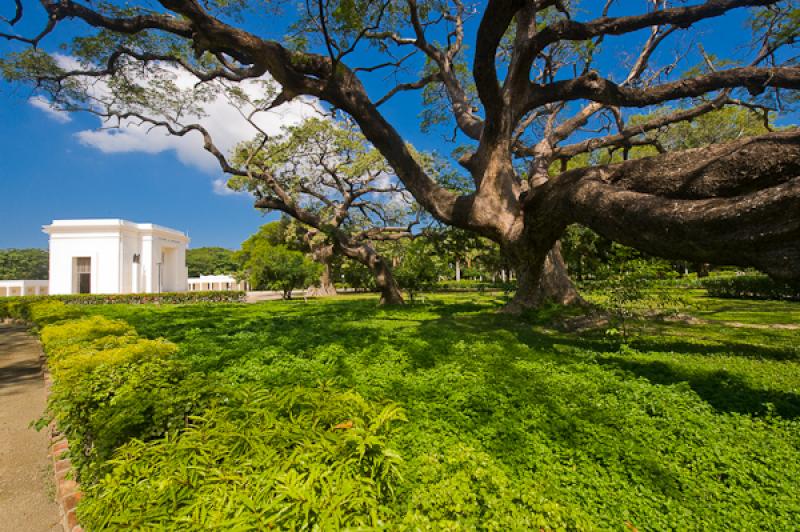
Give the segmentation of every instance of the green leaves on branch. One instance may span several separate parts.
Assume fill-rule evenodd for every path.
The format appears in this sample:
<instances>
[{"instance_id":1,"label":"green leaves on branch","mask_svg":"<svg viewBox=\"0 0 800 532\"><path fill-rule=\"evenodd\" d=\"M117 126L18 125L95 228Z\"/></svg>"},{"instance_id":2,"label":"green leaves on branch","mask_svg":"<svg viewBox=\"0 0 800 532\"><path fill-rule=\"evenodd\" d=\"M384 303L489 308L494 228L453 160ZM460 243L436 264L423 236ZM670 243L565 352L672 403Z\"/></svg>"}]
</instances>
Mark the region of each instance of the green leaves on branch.
<instances>
[{"instance_id":1,"label":"green leaves on branch","mask_svg":"<svg viewBox=\"0 0 800 532\"><path fill-rule=\"evenodd\" d=\"M409 297L413 300L415 293L433 287L442 275L447 274L446 266L442 264L432 245L426 239L416 238L403 247L403 255L398 266L394 268L394 274L400 286L409 293Z\"/></svg>"}]
</instances>

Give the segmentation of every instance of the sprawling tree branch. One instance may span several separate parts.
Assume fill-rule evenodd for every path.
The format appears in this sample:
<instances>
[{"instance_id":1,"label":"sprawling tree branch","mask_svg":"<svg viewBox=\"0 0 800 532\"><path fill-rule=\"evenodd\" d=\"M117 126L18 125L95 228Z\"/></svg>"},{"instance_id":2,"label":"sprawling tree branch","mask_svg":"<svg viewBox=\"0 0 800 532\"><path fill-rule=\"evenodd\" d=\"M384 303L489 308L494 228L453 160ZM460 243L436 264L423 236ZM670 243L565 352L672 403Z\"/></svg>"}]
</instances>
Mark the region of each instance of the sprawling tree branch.
<instances>
[{"instance_id":1,"label":"sprawling tree branch","mask_svg":"<svg viewBox=\"0 0 800 532\"><path fill-rule=\"evenodd\" d=\"M752 94L759 94L769 87L796 89L800 88L800 67L769 68L765 67L739 67L640 89L624 87L601 77L595 72L576 78L539 86L531 85L525 110L534 108L557 101L567 101L585 99L604 104L625 107L643 107L686 98L697 97L716 90L737 87L744 87Z\"/></svg>"},{"instance_id":2,"label":"sprawling tree branch","mask_svg":"<svg viewBox=\"0 0 800 532\"><path fill-rule=\"evenodd\" d=\"M159 0L161 12L142 6L118 10L111 6L67 0L40 0L49 16L45 29L34 39L0 33L5 39L35 47L58 25L73 19L121 38L106 55L90 53L82 70L36 70L40 55L23 56L19 70L8 69L13 79L28 79L69 108L98 110L91 98L81 99L82 79L112 79L123 93L98 114L145 120L147 106L135 99L164 96L164 89L138 90L136 74L167 66L193 74L200 84L237 83L269 75L281 85L281 93L258 111L276 107L302 95L311 96L350 116L409 193L439 221L479 233L501 244L522 277L520 292L537 301L547 292L564 302L571 297L556 242L565 223L584 223L613 238L659 254L756 265L784 277L797 258L797 132L791 131L669 154L677 146L659 142L664 131L732 105L752 109L770 130L770 106L762 95L767 91L780 109L784 91L800 89L800 69L786 49L797 41L781 29L779 0L712 0L674 7L659 0L648 2L646 12L609 17L611 1L579 11L556 0L489 0L482 9L473 42L467 42L471 10L460 0L444 3L368 2L363 5L363 22L337 19L338 0L309 2L298 32L312 39L298 47L239 28L225 18L225 9L193 0ZM369 204L370 195L388 191L387 186L349 187L324 162L321 180L293 188L276 182L275 171L256 170L256 158L242 165L231 164L198 127L182 125L174 116L168 127L158 118L151 122L180 137L196 130L227 173L261 180L259 207L278 209L320 224L346 225L348 210L386 223L386 212ZM470 144L458 157L472 183L450 188L441 184L382 112L398 93L418 90L447 98L435 103L434 123L446 112ZM735 8L770 6L769 22L753 31L751 63L712 57L697 42L702 58L700 72L683 69L689 47L664 65L656 51L691 30L695 23L723 16ZM596 71L611 37L642 31L646 35L624 74ZM598 158L621 148L625 158L642 154L632 146L654 145L662 155L610 166L596 165ZM373 99L362 78L388 68L394 81ZM179 117L194 95L178 94L171 100ZM717 232L725 224L737 225L740 253L734 240ZM633 117L629 109L660 106L646 117ZM292 193L298 192L321 207L310 211ZM521 178L519 157L525 159L527 176ZM579 160L589 168L566 171ZM579 20L586 11L598 18ZM161 37L180 46L163 45ZM783 221L772 210L783 209ZM335 202L326 191L337 190ZM561 175L553 169L562 161ZM19 21L18 11L8 23Z\"/></svg>"}]
</instances>

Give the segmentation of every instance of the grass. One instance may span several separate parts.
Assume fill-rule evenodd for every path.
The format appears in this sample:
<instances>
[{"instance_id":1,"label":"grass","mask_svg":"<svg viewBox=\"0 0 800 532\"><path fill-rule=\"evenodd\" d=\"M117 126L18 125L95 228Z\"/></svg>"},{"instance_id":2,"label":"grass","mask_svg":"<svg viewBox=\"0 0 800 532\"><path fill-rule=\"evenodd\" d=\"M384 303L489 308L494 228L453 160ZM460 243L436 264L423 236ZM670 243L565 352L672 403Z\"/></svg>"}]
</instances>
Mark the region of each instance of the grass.
<instances>
[{"instance_id":1,"label":"grass","mask_svg":"<svg viewBox=\"0 0 800 532\"><path fill-rule=\"evenodd\" d=\"M800 303L716 300L692 291L693 314L713 322L694 323L638 321L633 339L621 347L597 331L583 334L561 333L550 326L560 311L550 309L518 319L494 312L503 302L500 296L470 294L425 296L425 303L383 310L371 296L341 296L330 300L242 304L134 306L113 305L88 308L86 312L127 320L143 337L164 337L180 345L179 358L207 382L270 388L289 385L310 386L329 380L370 400L398 402L409 420L391 435L390 446L402 455L402 476L391 504L391 528L466 529L483 528L501 530L543 528L642 530L684 529L791 530L800 522L800 351L799 331L734 327L723 322L762 324L800 322Z\"/></svg>"}]
</instances>

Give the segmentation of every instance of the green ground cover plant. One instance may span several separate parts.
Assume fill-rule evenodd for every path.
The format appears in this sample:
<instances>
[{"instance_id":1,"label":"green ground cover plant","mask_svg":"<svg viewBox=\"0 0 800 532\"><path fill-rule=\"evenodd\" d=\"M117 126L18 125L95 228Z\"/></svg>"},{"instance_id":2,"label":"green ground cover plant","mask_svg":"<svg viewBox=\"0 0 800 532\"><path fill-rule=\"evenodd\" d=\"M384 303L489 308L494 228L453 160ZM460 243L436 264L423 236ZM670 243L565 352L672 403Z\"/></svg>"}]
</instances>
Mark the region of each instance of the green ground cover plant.
<instances>
[{"instance_id":1,"label":"green ground cover plant","mask_svg":"<svg viewBox=\"0 0 800 532\"><path fill-rule=\"evenodd\" d=\"M70 439L71 451L85 495L78 512L86 529L230 529L569 530L758 529L791 530L800 518L796 494L800 484L800 352L796 329L768 327L798 315L798 303L707 298L702 291L686 291L701 322L630 319L634 334L620 347L599 329L580 334L560 332L551 325L565 315L557 306L518 319L495 313L503 298L483 294L429 295L422 304L377 309L374 295L351 296L305 303L74 306L55 301L19 302L15 312L38 324L55 382L48 412Z\"/></svg>"},{"instance_id":2,"label":"green ground cover plant","mask_svg":"<svg viewBox=\"0 0 800 532\"><path fill-rule=\"evenodd\" d=\"M635 333L623 348L607 339L602 330L579 334L559 332L550 326L559 316L558 308L527 315L521 320L496 313L502 298L475 294L425 296L426 303L388 309L376 309L374 296L351 296L312 302L269 302L253 305L240 304L83 307L90 314L126 321L145 339L164 338L178 347L173 356L196 395L188 422L159 436L139 435L119 448L82 505L81 514L92 520L122 500L143 528L163 526L225 528L235 521L243 529L256 529L272 518L277 492L262 493L267 479L257 474L278 467L264 456L300 450L291 438L274 447L274 430L282 430L281 407L274 406L288 392L318 394L321 382L340 393L355 393L376 412L385 404L398 405L407 420L381 433L380 449L390 449L397 472L379 496L368 492L370 502L349 513L350 522L323 514L315 497L282 495L289 521L274 521L278 527L312 527L325 519L330 529L356 527L425 530L618 529L660 530L761 529L791 530L800 518L796 494L800 484L800 353L796 330L726 326L726 301L687 292L708 323L630 320ZM289 425L313 442L322 433L336 438L332 425L357 415L324 417L324 402L306 412L326 421ZM200 445L208 441L210 456L222 455L214 467L189 460L183 447ZM234 450L234 432L265 441L269 451ZM198 467L194 487L173 498L183 468ZM268 413L239 399L244 390L267 394ZM751 323L767 323L773 309L765 302L751 311ZM775 301L780 318L795 314L797 304ZM241 512L201 512L201 507L225 508L227 503ZM224 475L239 470L251 481ZM141 486L163 486L163 491L142 491ZM173 388L190 390L182 379ZM337 454L324 468L346 457ZM224 432L223 440L207 435ZM249 508L242 501L260 501Z\"/></svg>"}]
</instances>

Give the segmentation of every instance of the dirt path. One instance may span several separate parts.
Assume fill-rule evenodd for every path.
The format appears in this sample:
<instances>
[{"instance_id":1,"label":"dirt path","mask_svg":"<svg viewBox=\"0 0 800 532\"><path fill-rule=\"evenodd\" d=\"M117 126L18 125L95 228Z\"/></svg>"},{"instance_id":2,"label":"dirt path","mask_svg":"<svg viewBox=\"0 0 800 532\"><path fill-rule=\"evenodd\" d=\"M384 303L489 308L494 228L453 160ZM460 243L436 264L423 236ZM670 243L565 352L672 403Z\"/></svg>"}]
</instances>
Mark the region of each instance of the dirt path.
<instances>
[{"instance_id":1,"label":"dirt path","mask_svg":"<svg viewBox=\"0 0 800 532\"><path fill-rule=\"evenodd\" d=\"M38 342L22 328L0 324L0 531L17 532L61 531L58 508L53 498L53 482L48 459L48 440L46 431L37 432L28 425L42 414L45 404L45 392L40 357L41 351Z\"/></svg>"}]
</instances>

